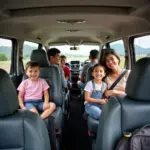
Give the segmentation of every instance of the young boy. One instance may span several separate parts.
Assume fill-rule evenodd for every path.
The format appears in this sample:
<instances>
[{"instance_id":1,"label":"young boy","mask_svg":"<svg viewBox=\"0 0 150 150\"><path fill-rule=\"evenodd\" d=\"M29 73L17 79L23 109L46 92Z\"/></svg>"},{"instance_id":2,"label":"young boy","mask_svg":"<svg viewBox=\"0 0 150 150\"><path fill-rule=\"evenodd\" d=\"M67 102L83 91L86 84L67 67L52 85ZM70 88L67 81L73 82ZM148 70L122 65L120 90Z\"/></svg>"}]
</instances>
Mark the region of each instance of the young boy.
<instances>
[{"instance_id":1,"label":"young boy","mask_svg":"<svg viewBox=\"0 0 150 150\"><path fill-rule=\"evenodd\" d=\"M64 72L65 78L68 82L70 76L70 72L69 68L65 65L66 61L66 56L62 55L60 57L60 66L63 70Z\"/></svg>"},{"instance_id":2,"label":"young boy","mask_svg":"<svg viewBox=\"0 0 150 150\"><path fill-rule=\"evenodd\" d=\"M59 66L63 69L65 77L65 78L67 82L68 87L72 88L71 87L71 83L69 79L70 77L70 71L69 67L65 65L66 63L66 58L67 60L66 56L62 55L60 57L60 65Z\"/></svg>"},{"instance_id":3,"label":"young boy","mask_svg":"<svg viewBox=\"0 0 150 150\"><path fill-rule=\"evenodd\" d=\"M39 77L40 71L40 67L38 63L37 62L29 61L26 65L26 69L25 69L27 77L29 78L23 81L22 81L17 90L19 91L18 97L19 99L19 104L21 109L27 109L31 111L32 112L39 114L39 112L44 112L41 114L41 118L44 119L46 118L55 110L56 106L54 103L50 102L49 101L49 96L48 92L49 86L45 80L40 78ZM42 98L44 94L44 102Z\"/></svg>"}]
</instances>

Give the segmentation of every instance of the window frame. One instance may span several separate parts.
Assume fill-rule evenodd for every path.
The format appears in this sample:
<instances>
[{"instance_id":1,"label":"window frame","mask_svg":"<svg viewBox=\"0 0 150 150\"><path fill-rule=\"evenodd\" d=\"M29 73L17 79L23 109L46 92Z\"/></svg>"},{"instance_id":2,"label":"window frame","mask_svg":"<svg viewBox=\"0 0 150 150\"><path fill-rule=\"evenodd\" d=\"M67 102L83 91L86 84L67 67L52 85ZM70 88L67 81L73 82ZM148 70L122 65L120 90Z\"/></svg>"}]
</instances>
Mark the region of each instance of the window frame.
<instances>
[{"instance_id":1,"label":"window frame","mask_svg":"<svg viewBox=\"0 0 150 150\"><path fill-rule=\"evenodd\" d=\"M40 44L40 43L27 40L24 40L23 42L22 55L22 65L23 63L22 67L23 67L22 69L24 70L24 64L25 65L23 61L24 57L23 59L24 53L24 46L25 42L28 42L33 43L38 45L37 48L38 49L40 49L42 44ZM35 50L34 48L33 50Z\"/></svg>"},{"instance_id":2,"label":"window frame","mask_svg":"<svg viewBox=\"0 0 150 150\"><path fill-rule=\"evenodd\" d=\"M135 35L129 38L129 42L131 51L131 54L132 58L131 56L132 60L132 64L135 64L136 62L136 51L134 45L134 41L137 37L138 38L146 36L150 36L150 33L144 33L136 35Z\"/></svg>"},{"instance_id":3,"label":"window frame","mask_svg":"<svg viewBox=\"0 0 150 150\"><path fill-rule=\"evenodd\" d=\"M111 49L114 49L112 48L111 48L110 43L117 42L118 41L122 41L123 42L124 52L124 60L125 58L124 63L124 68L128 68L127 63L126 63L128 55L127 57L126 55L125 48L125 44L124 39L115 39L117 40L110 41L104 44L106 47L106 48Z\"/></svg>"},{"instance_id":4,"label":"window frame","mask_svg":"<svg viewBox=\"0 0 150 150\"><path fill-rule=\"evenodd\" d=\"M10 40L12 42L11 53L11 57L10 61L11 59L10 68L8 74L11 75L13 75L17 73L16 64L17 64L16 60L17 62L17 39L9 37L4 36L0 36L1 39Z\"/></svg>"}]
</instances>

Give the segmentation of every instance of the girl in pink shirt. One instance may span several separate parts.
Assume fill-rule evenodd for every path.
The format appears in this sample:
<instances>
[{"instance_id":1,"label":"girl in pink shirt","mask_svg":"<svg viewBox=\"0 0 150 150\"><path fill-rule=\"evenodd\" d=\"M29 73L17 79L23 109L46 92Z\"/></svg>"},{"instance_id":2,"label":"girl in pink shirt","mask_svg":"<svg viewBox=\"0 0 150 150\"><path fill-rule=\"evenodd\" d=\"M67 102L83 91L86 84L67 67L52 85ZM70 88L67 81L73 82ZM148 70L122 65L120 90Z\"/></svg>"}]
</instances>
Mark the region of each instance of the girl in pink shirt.
<instances>
[{"instance_id":1,"label":"girl in pink shirt","mask_svg":"<svg viewBox=\"0 0 150 150\"><path fill-rule=\"evenodd\" d=\"M49 101L49 96L48 92L49 86L45 80L40 78L39 77L40 71L40 67L38 63L36 62L31 61L26 64L26 69L25 69L27 77L29 78L23 81L22 81L17 90L19 91L18 97L19 99L19 104L21 109L27 109L31 111L32 112L39 114L39 112L44 112L41 114L41 118L44 119L46 118L55 110L56 106L54 103L50 102ZM44 102L43 99L43 94L44 96Z\"/></svg>"}]
</instances>

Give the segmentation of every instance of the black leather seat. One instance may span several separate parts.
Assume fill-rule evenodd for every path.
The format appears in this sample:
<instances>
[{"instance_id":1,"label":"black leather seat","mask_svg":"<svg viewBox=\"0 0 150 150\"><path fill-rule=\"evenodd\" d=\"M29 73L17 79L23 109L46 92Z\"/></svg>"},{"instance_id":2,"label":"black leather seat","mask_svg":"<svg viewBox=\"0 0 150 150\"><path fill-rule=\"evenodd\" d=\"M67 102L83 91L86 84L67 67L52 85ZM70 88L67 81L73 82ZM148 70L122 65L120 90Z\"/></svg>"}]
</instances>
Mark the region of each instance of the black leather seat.
<instances>
[{"instance_id":1,"label":"black leather seat","mask_svg":"<svg viewBox=\"0 0 150 150\"><path fill-rule=\"evenodd\" d=\"M0 69L0 149L3 150L50 150L50 143L48 134L45 123L43 121L38 115L28 111L22 110L18 110L19 104L18 105L18 100L16 90L9 76L4 70Z\"/></svg>"},{"instance_id":2,"label":"black leather seat","mask_svg":"<svg viewBox=\"0 0 150 150\"><path fill-rule=\"evenodd\" d=\"M123 135L124 132L131 132L138 128L150 123L150 58L144 58L140 60L139 60L132 69L127 82L126 91L127 95L125 96L115 96L110 98L107 104L104 105L101 117L100 118L98 129L95 149L98 150L114 150L118 142Z\"/></svg>"},{"instance_id":3,"label":"black leather seat","mask_svg":"<svg viewBox=\"0 0 150 150\"><path fill-rule=\"evenodd\" d=\"M33 50L30 57L31 61L35 61L39 63L40 67L40 78L42 78L46 80L50 87L49 90L50 100L56 104L56 108L53 114L51 115L55 118L55 122L56 130L57 130L61 129L63 125L63 108L62 110L63 104L63 92L60 73L59 68L53 65L50 65L45 51L41 49L39 51L39 49L37 50ZM45 122L48 123L48 119L45 119Z\"/></svg>"}]
</instances>

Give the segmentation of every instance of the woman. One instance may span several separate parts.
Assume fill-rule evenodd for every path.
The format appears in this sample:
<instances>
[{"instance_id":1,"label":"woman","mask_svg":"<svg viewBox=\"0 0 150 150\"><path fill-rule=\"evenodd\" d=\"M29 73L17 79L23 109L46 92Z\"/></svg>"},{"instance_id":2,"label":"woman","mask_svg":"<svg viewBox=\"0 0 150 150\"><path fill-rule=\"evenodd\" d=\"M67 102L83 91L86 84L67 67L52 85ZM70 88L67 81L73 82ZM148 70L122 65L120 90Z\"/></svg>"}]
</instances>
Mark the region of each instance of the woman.
<instances>
[{"instance_id":1,"label":"woman","mask_svg":"<svg viewBox=\"0 0 150 150\"><path fill-rule=\"evenodd\" d=\"M107 71L107 75L105 79L106 84L107 82L108 89L110 88L110 87L123 72L124 71L126 70L124 68L123 70L120 66L120 58L116 52L112 49L110 49L110 50L106 52L103 58L103 65L106 67ZM124 95L126 94L125 91L126 84L130 71L129 69L124 76L122 78L112 90L107 90L105 93L106 98L107 97L115 95Z\"/></svg>"}]
</instances>

